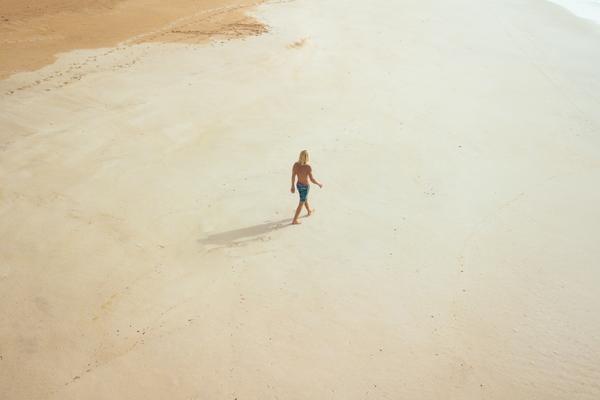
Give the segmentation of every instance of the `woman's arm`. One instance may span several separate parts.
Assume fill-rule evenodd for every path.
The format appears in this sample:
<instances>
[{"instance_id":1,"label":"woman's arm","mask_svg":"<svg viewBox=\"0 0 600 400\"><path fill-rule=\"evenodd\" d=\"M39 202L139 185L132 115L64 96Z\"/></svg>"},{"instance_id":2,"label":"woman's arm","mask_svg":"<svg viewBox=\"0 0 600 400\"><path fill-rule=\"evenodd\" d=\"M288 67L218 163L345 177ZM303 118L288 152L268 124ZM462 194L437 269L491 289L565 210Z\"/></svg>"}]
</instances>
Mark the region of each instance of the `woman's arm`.
<instances>
[{"instance_id":1,"label":"woman's arm","mask_svg":"<svg viewBox=\"0 0 600 400\"><path fill-rule=\"evenodd\" d=\"M312 169L311 169L308 175L311 182L315 183L317 185L321 188L324 186L316 180L313 176L312 173Z\"/></svg>"},{"instance_id":2,"label":"woman's arm","mask_svg":"<svg viewBox=\"0 0 600 400\"><path fill-rule=\"evenodd\" d=\"M297 164L295 162L292 169L291 184L291 190L290 188L291 193L295 193L295 179L297 174L296 167Z\"/></svg>"}]
</instances>

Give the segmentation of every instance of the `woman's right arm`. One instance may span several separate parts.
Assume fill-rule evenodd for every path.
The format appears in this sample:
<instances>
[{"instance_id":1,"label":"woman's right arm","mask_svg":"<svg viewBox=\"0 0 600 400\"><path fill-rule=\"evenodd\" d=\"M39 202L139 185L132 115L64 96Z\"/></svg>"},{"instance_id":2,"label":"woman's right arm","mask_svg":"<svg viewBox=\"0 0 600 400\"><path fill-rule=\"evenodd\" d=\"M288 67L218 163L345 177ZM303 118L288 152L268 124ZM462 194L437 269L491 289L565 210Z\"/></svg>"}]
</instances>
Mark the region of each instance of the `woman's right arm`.
<instances>
[{"instance_id":1,"label":"woman's right arm","mask_svg":"<svg viewBox=\"0 0 600 400\"><path fill-rule=\"evenodd\" d=\"M296 171L296 164L295 162L292 169L291 184L291 190L290 188L291 193L295 193L295 178L297 174Z\"/></svg>"}]
</instances>

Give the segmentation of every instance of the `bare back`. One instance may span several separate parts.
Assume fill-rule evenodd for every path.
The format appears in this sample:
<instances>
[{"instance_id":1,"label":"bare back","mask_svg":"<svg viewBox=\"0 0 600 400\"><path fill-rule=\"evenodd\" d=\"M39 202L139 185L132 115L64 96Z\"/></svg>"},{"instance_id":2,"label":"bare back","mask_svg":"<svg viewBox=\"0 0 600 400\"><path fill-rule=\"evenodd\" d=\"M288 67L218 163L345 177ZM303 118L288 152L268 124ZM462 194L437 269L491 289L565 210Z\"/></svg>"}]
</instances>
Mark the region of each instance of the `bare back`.
<instances>
[{"instance_id":1,"label":"bare back","mask_svg":"<svg viewBox=\"0 0 600 400\"><path fill-rule=\"evenodd\" d=\"M293 169L294 173L298 176L298 182L302 184L307 185L309 184L309 177L312 171L312 170L311 166L307 164L303 165L297 162L293 165Z\"/></svg>"}]
</instances>

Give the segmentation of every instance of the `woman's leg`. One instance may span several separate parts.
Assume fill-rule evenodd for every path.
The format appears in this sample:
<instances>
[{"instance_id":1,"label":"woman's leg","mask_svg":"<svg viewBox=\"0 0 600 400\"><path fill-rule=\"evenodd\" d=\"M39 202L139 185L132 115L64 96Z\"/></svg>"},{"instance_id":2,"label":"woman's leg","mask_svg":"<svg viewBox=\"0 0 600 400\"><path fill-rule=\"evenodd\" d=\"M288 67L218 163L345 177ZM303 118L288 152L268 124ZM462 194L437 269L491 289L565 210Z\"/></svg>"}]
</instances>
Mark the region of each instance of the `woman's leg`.
<instances>
[{"instance_id":1,"label":"woman's leg","mask_svg":"<svg viewBox=\"0 0 600 400\"><path fill-rule=\"evenodd\" d=\"M309 205L308 201L306 201L305 200L304 205L308 213L308 217L309 216L312 214L312 210Z\"/></svg>"},{"instance_id":2,"label":"woman's leg","mask_svg":"<svg viewBox=\"0 0 600 400\"><path fill-rule=\"evenodd\" d=\"M300 202L295 212L294 218L293 219L292 224L300 224L300 222L298 219L300 213L304 205L304 202Z\"/></svg>"}]
</instances>

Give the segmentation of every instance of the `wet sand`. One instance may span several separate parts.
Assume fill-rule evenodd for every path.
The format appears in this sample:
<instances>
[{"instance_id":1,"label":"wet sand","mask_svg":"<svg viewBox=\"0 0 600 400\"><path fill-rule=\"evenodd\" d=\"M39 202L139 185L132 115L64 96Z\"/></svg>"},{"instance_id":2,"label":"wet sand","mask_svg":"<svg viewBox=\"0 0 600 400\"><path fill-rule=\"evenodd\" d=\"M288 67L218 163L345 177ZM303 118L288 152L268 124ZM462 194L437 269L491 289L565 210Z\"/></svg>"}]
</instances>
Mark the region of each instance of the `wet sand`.
<instances>
[{"instance_id":1,"label":"wet sand","mask_svg":"<svg viewBox=\"0 0 600 400\"><path fill-rule=\"evenodd\" d=\"M302 0L266 3L245 11L269 32L226 41L216 35L204 43L118 40L118 46L69 51L39 70L18 73L0 82L0 398L12 399L428 399L600 399L599 227L600 205L600 29L551 3L532 1L331 2ZM300 149L309 149L315 174L325 188L312 187L309 197L317 212L298 226L288 225L298 198L289 193L290 169Z\"/></svg>"},{"instance_id":2,"label":"wet sand","mask_svg":"<svg viewBox=\"0 0 600 400\"><path fill-rule=\"evenodd\" d=\"M158 0L110 0L101 2L89 0L5 0L0 5L0 79L17 72L31 71L53 62L58 54L75 49L111 47L123 42L131 44L153 41L184 42L199 43L207 41L211 37L238 37L263 33L267 28L243 13L260 1L254 0L179 0L166 2Z\"/></svg>"}]
</instances>

